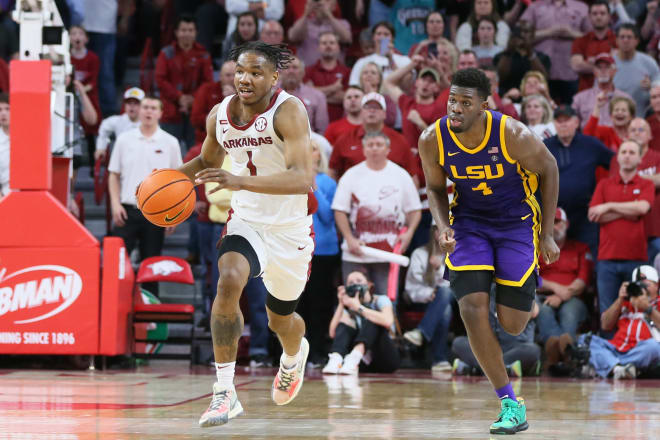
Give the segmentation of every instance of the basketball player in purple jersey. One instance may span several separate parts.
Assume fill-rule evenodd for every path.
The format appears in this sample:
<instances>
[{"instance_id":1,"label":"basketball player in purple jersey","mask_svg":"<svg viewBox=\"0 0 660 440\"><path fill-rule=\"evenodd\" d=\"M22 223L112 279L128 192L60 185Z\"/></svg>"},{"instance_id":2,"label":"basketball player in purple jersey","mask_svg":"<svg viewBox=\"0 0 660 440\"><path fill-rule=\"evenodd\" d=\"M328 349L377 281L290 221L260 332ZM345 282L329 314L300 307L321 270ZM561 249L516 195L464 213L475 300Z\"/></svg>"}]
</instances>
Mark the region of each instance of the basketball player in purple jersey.
<instances>
[{"instance_id":1,"label":"basketball player in purple jersey","mask_svg":"<svg viewBox=\"0 0 660 440\"><path fill-rule=\"evenodd\" d=\"M501 413L490 429L491 434L511 434L528 429L524 400L516 397L509 381L500 346L489 324L489 293L492 281L496 283L497 316L502 329L514 335L521 334L530 318L535 295L539 254L548 264L557 261L560 252L552 236L554 216L558 194L558 171L556 162L541 140L523 124L500 113L488 110L489 80L481 70L470 68L457 71L452 80L446 116L427 128L419 138L419 149L426 178L430 209L441 234L439 241L441 249L447 253L446 262L451 287L456 296L472 350L501 401ZM454 182L455 194L453 201L449 206L446 188L447 177ZM534 195L540 184L542 211Z\"/></svg>"}]
</instances>

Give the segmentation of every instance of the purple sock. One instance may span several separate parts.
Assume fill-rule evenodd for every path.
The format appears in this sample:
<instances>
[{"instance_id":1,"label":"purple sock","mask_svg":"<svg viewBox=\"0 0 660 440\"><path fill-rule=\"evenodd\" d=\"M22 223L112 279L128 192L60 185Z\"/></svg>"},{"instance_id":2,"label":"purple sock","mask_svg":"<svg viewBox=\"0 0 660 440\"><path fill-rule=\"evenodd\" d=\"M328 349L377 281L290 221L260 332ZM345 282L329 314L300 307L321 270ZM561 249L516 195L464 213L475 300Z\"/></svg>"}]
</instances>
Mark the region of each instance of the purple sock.
<instances>
[{"instance_id":1,"label":"purple sock","mask_svg":"<svg viewBox=\"0 0 660 440\"><path fill-rule=\"evenodd\" d=\"M507 385L501 388L495 390L495 391L497 395L500 400L507 398L517 401L517 399L513 389L510 383L507 384Z\"/></svg>"}]
</instances>

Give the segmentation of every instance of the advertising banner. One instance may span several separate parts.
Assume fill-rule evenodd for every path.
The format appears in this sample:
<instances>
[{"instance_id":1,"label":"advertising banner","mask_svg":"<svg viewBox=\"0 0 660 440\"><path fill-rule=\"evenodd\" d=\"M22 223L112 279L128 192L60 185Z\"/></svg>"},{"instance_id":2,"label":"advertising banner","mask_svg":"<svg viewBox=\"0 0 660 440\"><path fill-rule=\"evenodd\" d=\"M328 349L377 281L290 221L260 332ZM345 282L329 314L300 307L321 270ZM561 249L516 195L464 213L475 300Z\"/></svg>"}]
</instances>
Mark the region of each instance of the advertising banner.
<instances>
[{"instance_id":1,"label":"advertising banner","mask_svg":"<svg viewBox=\"0 0 660 440\"><path fill-rule=\"evenodd\" d=\"M98 247L84 248L0 248L0 353L13 354L92 354L98 352L99 336L99 274L100 252Z\"/></svg>"}]
</instances>

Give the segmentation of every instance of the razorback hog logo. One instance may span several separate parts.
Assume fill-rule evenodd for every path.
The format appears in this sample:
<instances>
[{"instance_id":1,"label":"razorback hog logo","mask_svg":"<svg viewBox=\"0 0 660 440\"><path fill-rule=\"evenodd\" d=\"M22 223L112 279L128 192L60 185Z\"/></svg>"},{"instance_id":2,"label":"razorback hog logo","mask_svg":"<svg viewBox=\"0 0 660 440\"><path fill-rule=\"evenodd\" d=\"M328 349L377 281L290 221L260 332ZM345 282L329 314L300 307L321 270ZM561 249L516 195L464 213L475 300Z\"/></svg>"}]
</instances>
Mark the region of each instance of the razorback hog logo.
<instances>
[{"instance_id":1,"label":"razorback hog logo","mask_svg":"<svg viewBox=\"0 0 660 440\"><path fill-rule=\"evenodd\" d=\"M247 147L257 147L263 144L273 144L272 137L268 136L266 137L245 137L236 139L232 139L223 141L223 147L226 149L238 148Z\"/></svg>"},{"instance_id":2,"label":"razorback hog logo","mask_svg":"<svg viewBox=\"0 0 660 440\"><path fill-rule=\"evenodd\" d=\"M40 321L56 315L68 308L76 301L82 290L82 279L78 273L67 267L55 265L40 265L22 269L7 275L5 269L0 269L0 317L8 313L15 312L17 317L13 324L25 324Z\"/></svg>"},{"instance_id":3,"label":"razorback hog logo","mask_svg":"<svg viewBox=\"0 0 660 440\"><path fill-rule=\"evenodd\" d=\"M154 275L160 275L167 276L173 273L179 272L183 271L183 267L182 267L175 262L171 260L164 260L148 265Z\"/></svg>"}]
</instances>

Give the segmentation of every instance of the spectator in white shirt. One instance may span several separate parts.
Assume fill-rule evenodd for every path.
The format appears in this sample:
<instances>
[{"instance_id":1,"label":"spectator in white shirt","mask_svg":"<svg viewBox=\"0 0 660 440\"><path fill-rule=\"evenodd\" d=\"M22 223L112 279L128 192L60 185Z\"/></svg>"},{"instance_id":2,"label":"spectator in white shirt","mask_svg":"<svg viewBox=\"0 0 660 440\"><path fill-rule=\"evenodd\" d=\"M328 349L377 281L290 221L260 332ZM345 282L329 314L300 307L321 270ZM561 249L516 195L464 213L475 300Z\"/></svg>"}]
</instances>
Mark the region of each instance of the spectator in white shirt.
<instances>
[{"instance_id":1,"label":"spectator in white shirt","mask_svg":"<svg viewBox=\"0 0 660 440\"><path fill-rule=\"evenodd\" d=\"M160 255L163 245L165 229L154 225L144 218L138 208L135 196L136 188L154 169L169 168L177 168L183 164L178 140L160 128L158 123L162 114L162 103L158 98L144 97L140 104L139 116L140 122L139 127L125 132L118 137L111 155L108 168L109 174L109 190L114 228L110 235L122 237L129 255L138 241L141 259ZM144 288L157 295L157 283Z\"/></svg>"},{"instance_id":2,"label":"spectator in white shirt","mask_svg":"<svg viewBox=\"0 0 660 440\"><path fill-rule=\"evenodd\" d=\"M362 144L365 160L346 171L339 181L332 205L335 215L336 225L344 239L342 246L342 271L345 277L353 271L364 271L375 284L375 294L386 294L389 264L381 259L365 256L360 246L367 246L386 251L392 252L397 242L401 242L401 253L405 252L421 219L421 203L415 184L407 171L387 159L390 148L390 139L381 132L367 132L362 139ZM408 227L406 233L399 233L404 226Z\"/></svg>"},{"instance_id":3,"label":"spectator in white shirt","mask_svg":"<svg viewBox=\"0 0 660 440\"><path fill-rule=\"evenodd\" d=\"M140 103L145 95L144 91L137 87L133 87L126 90L124 94L124 113L120 115L113 115L103 120L100 125L95 154L95 161L104 156L108 153L108 148L111 142L117 139L118 136L124 132L139 127L139 115Z\"/></svg>"},{"instance_id":4,"label":"spectator in white shirt","mask_svg":"<svg viewBox=\"0 0 660 440\"><path fill-rule=\"evenodd\" d=\"M553 111L550 104L546 98L539 94L528 95L523 99L521 111L522 115L522 121L538 136L543 140L551 137L556 134L556 129L553 122Z\"/></svg>"},{"instance_id":5,"label":"spectator in white shirt","mask_svg":"<svg viewBox=\"0 0 660 440\"><path fill-rule=\"evenodd\" d=\"M9 128L10 115L9 96L5 93L0 93L0 198L9 193L9 177L10 155Z\"/></svg>"}]
</instances>

